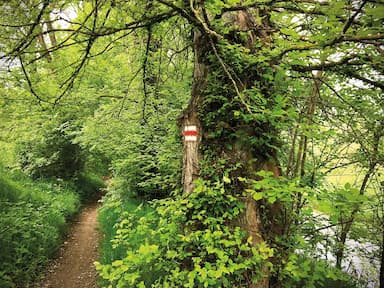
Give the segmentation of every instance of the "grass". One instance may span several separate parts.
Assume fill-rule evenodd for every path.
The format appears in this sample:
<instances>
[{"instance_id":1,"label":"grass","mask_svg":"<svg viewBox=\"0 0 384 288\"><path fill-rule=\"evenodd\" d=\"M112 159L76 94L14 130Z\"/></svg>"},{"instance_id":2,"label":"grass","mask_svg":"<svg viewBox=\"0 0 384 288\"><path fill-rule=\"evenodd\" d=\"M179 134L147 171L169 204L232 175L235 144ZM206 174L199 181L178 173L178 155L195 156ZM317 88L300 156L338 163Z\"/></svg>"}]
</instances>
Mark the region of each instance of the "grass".
<instances>
[{"instance_id":1,"label":"grass","mask_svg":"<svg viewBox=\"0 0 384 288\"><path fill-rule=\"evenodd\" d=\"M110 263L125 256L126 251L119 246L114 249L112 241L115 238L117 229L114 224L119 223L120 218L124 212L134 212L141 203L140 201L133 199L118 199L120 200L114 199L112 195L106 195L103 199L103 205L99 211L98 220L100 227L101 232L103 237L100 246L100 263Z\"/></svg>"},{"instance_id":2,"label":"grass","mask_svg":"<svg viewBox=\"0 0 384 288\"><path fill-rule=\"evenodd\" d=\"M102 235L102 239L100 245L100 254L98 262L102 264L108 264L112 263L116 260L123 259L127 256L127 247L116 242L115 239L118 229L117 225L129 214L139 218L143 217L153 209L145 202L132 198L127 198L123 197L114 191L109 191L102 200L103 204L99 211L98 218L99 225ZM99 286L104 287L108 286L108 282L100 277L99 280ZM145 241L138 235L139 239L134 240L136 244ZM154 278L154 275L150 276Z\"/></svg>"},{"instance_id":3,"label":"grass","mask_svg":"<svg viewBox=\"0 0 384 288\"><path fill-rule=\"evenodd\" d=\"M67 221L80 209L80 197L68 184L49 181L34 181L20 173L10 173L4 169L0 169L4 172L0 176L0 287L4 288L19 287L28 287L39 274L49 259L54 254L61 243L66 230Z\"/></svg>"}]
</instances>

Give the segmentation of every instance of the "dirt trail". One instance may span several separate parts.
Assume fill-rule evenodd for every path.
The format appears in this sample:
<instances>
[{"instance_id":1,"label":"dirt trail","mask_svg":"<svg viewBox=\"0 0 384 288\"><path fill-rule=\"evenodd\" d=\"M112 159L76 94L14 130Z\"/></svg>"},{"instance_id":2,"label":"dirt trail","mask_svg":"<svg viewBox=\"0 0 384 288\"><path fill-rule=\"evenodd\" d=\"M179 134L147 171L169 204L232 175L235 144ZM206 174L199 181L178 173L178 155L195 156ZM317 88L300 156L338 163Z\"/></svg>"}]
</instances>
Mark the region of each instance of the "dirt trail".
<instances>
[{"instance_id":1,"label":"dirt trail","mask_svg":"<svg viewBox=\"0 0 384 288\"><path fill-rule=\"evenodd\" d=\"M96 282L96 278L97 274L93 264L98 258L98 243L99 237L97 229L97 202L84 208L71 228L67 239L60 251L59 257L50 264L45 278L39 286L45 288L93 288L97 287Z\"/></svg>"}]
</instances>

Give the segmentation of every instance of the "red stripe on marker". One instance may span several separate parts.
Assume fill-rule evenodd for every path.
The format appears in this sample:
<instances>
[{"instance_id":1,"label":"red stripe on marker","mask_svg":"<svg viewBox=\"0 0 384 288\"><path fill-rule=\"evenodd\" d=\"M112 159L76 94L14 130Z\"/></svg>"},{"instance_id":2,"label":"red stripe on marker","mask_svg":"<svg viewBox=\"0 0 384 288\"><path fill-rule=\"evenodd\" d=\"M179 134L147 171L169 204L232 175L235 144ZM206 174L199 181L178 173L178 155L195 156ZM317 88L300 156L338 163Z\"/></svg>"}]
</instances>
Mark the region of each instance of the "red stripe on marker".
<instances>
[{"instance_id":1,"label":"red stripe on marker","mask_svg":"<svg viewBox=\"0 0 384 288\"><path fill-rule=\"evenodd\" d=\"M184 131L184 136L197 136L197 131L187 130L189 131Z\"/></svg>"}]
</instances>

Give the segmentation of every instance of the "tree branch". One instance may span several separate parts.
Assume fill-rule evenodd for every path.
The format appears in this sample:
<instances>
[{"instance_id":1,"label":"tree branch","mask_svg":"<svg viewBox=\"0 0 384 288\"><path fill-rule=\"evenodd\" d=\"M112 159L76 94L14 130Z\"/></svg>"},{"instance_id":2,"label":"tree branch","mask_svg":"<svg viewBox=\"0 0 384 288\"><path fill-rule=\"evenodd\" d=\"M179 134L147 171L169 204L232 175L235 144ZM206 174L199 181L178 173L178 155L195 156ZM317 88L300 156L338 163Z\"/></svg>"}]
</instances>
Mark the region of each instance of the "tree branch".
<instances>
[{"instance_id":1,"label":"tree branch","mask_svg":"<svg viewBox=\"0 0 384 288\"><path fill-rule=\"evenodd\" d=\"M27 72L25 68L24 61L23 63L22 57L19 57L21 67L26 80L30 91L36 98L38 101L38 103L41 107L41 102L51 103L50 102L43 99L38 95L34 89L31 81Z\"/></svg>"},{"instance_id":2,"label":"tree branch","mask_svg":"<svg viewBox=\"0 0 384 288\"><path fill-rule=\"evenodd\" d=\"M343 28L342 32L343 36L351 26L354 20L361 12L363 8L366 4L369 1L364 0L360 6L355 12L348 20L345 24Z\"/></svg>"},{"instance_id":3,"label":"tree branch","mask_svg":"<svg viewBox=\"0 0 384 288\"><path fill-rule=\"evenodd\" d=\"M27 40L32 34L35 28L39 25L42 18L45 10L48 6L50 1L48 0L44 0L43 6L42 7L35 21L30 26L30 28L25 37L21 40L17 46L5 55L1 57L0 58L1 59L8 56L13 55L16 53L20 55L22 51L28 47L32 42L34 38L30 38L28 42Z\"/></svg>"},{"instance_id":4,"label":"tree branch","mask_svg":"<svg viewBox=\"0 0 384 288\"><path fill-rule=\"evenodd\" d=\"M294 70L298 72L309 72L315 70L323 71L325 70L329 70L338 66L345 65L362 65L366 64L366 63L360 60L355 60L357 61L350 62L351 60L356 59L356 55L352 55L341 59L340 61L331 62L323 63L315 65L301 66L303 65L293 65L291 66L292 70Z\"/></svg>"},{"instance_id":5,"label":"tree branch","mask_svg":"<svg viewBox=\"0 0 384 288\"><path fill-rule=\"evenodd\" d=\"M348 70L349 71L343 70L339 72L347 76L360 80L377 88L384 90L384 82L381 82L369 79L358 74L358 73Z\"/></svg>"},{"instance_id":6,"label":"tree branch","mask_svg":"<svg viewBox=\"0 0 384 288\"><path fill-rule=\"evenodd\" d=\"M359 42L379 40L384 40L384 33L375 33L377 34L363 35L343 35L332 40L327 43L323 44L317 43L311 43L300 45L295 45L287 48L282 51L276 58L276 59L280 59L286 55L287 53L297 51L306 51L314 49L321 49L325 47L330 47L336 44L346 42ZM384 45L384 43L381 44Z\"/></svg>"}]
</instances>

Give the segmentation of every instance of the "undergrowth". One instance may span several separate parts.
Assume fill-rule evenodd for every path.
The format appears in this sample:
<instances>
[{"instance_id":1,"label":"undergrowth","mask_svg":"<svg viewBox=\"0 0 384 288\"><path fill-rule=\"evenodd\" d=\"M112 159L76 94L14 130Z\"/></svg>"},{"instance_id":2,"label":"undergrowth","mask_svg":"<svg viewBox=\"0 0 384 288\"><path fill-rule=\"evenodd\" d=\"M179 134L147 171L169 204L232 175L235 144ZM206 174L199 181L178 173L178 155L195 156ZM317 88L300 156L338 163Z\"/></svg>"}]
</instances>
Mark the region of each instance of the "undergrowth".
<instances>
[{"instance_id":1,"label":"undergrowth","mask_svg":"<svg viewBox=\"0 0 384 288\"><path fill-rule=\"evenodd\" d=\"M250 242L245 233L237 227L227 225L242 212L242 205L236 198L226 193L221 183L210 184L202 182L198 184L194 192L189 197L179 196L174 199L166 199L153 201L150 209L142 205L125 210L120 199L111 197L102 210L100 222L105 222L107 214L115 216L108 219L116 223L107 225L108 229L113 228L108 240L115 254L111 257L102 259L100 263L96 263L96 267L104 281L102 287L247 287L254 279L262 277L261 268L273 254L273 250L264 243L257 247L251 247Z\"/></svg>"},{"instance_id":2,"label":"undergrowth","mask_svg":"<svg viewBox=\"0 0 384 288\"><path fill-rule=\"evenodd\" d=\"M73 185L61 181L33 180L19 173L10 173L1 168L0 182L0 287L4 288L19 287L29 287L34 280L39 274L47 262L54 254L61 243L66 230L66 223L78 210L80 206L80 197L73 189Z\"/></svg>"},{"instance_id":3,"label":"undergrowth","mask_svg":"<svg viewBox=\"0 0 384 288\"><path fill-rule=\"evenodd\" d=\"M89 172L82 172L73 179L72 182L77 193L79 194L81 202L85 203L94 201L100 198L102 191L105 187L103 180L97 175Z\"/></svg>"},{"instance_id":4,"label":"undergrowth","mask_svg":"<svg viewBox=\"0 0 384 288\"><path fill-rule=\"evenodd\" d=\"M265 276L266 267L277 277L281 277L286 288L306 287L311 288L323 288L328 287L347 288L358 287L350 277L338 270L331 268L326 261L316 261L304 255L292 253L282 269L278 271L279 265L270 261L277 255L276 250L265 241L253 246L252 241L244 231L232 224L244 211L243 203L226 191L224 183L218 182L200 181L195 182L194 193L153 201L148 204L141 204L136 201L122 197L112 191L105 197L99 215L99 221L104 238L101 247L102 254L99 262L95 263L100 276L100 287L175 287L250 287Z\"/></svg>"},{"instance_id":5,"label":"undergrowth","mask_svg":"<svg viewBox=\"0 0 384 288\"><path fill-rule=\"evenodd\" d=\"M127 198L123 199L113 194L109 193L102 200L103 204L98 213L98 220L102 234L102 239L100 245L100 256L99 261L102 263L110 263L125 256L126 251L123 247L113 244L113 240L116 236L118 228L116 224L122 221L124 213L134 213L138 216L143 216L151 211L152 209L149 205L145 205L139 200L131 198ZM138 211L138 207L141 207L140 211Z\"/></svg>"}]
</instances>

